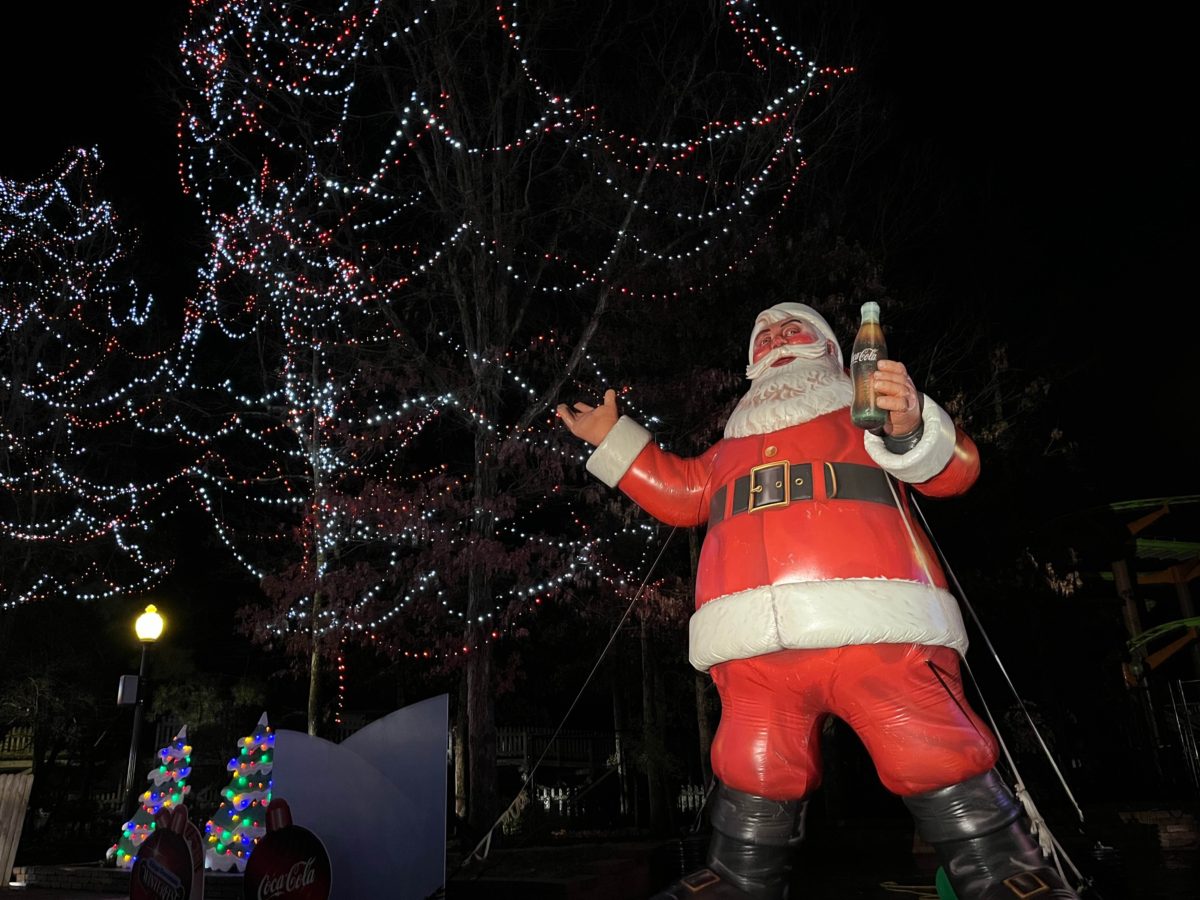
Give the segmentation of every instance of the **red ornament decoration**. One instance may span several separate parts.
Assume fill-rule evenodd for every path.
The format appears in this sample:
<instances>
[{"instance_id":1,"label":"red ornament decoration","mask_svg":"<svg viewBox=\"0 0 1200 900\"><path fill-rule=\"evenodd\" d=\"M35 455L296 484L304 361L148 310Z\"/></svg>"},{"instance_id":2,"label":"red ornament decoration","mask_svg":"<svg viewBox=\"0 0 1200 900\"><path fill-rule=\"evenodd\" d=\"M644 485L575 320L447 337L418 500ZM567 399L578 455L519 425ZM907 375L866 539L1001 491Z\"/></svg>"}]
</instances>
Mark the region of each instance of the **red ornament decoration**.
<instances>
[{"instance_id":1,"label":"red ornament decoration","mask_svg":"<svg viewBox=\"0 0 1200 900\"><path fill-rule=\"evenodd\" d=\"M179 806L162 810L156 818L154 830L141 845L131 871L130 882L130 900L190 900L193 896L193 858L184 835L188 822L186 807Z\"/></svg>"},{"instance_id":2,"label":"red ornament decoration","mask_svg":"<svg viewBox=\"0 0 1200 900\"><path fill-rule=\"evenodd\" d=\"M247 900L328 900L331 888L331 866L327 851L317 835L308 829L293 823L287 801L277 798L272 800L267 809L267 831L247 863L243 884L243 897Z\"/></svg>"}]
</instances>

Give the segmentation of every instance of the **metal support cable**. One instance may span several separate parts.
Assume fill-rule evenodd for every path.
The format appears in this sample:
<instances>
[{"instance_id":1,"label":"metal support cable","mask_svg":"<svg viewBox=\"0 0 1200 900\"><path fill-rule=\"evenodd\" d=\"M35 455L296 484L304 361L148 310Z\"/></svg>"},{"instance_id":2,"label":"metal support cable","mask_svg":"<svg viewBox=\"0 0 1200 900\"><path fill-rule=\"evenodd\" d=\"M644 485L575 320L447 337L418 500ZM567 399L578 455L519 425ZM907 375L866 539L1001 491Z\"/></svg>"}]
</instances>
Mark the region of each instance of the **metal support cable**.
<instances>
[{"instance_id":1,"label":"metal support cable","mask_svg":"<svg viewBox=\"0 0 1200 900\"><path fill-rule=\"evenodd\" d=\"M920 519L921 526L942 563L945 574L954 587L956 595L968 611L1018 703L1042 749L1082 823L1083 813L1051 753L1044 741L980 620L932 531L926 518L915 498L910 495L909 500ZM1004 740L996 721L980 690L980 699L996 738L1015 777L1015 793L1031 822L1031 830L1046 856L1051 858L1060 876L1064 875L1061 864L1064 859L1074 874L1078 883L1085 882L1084 877L1052 832L1036 807ZM921 561L929 584L934 583L921 550L911 523L890 476L888 482L917 555ZM978 690L980 685L964 656L961 662Z\"/></svg>"},{"instance_id":2,"label":"metal support cable","mask_svg":"<svg viewBox=\"0 0 1200 900\"><path fill-rule=\"evenodd\" d=\"M539 757L526 777L525 783L518 791L512 801L496 820L481 840L459 866L459 870L475 859L482 861L486 859L490 850L492 836L495 830L516 805L522 794L533 782L533 776L553 745L566 722L588 686L617 637L650 579L678 527L672 528L638 588L586 678Z\"/></svg>"}]
</instances>

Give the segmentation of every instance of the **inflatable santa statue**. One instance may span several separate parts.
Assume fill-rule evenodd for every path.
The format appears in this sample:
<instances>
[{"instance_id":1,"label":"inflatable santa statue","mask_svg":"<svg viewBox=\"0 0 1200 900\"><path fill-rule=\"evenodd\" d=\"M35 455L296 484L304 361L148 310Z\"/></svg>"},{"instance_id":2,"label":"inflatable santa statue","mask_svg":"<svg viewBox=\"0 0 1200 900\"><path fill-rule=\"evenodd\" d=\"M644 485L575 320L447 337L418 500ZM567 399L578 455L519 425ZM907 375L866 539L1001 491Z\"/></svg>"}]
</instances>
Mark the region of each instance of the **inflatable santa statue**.
<instances>
[{"instance_id":1,"label":"inflatable santa statue","mask_svg":"<svg viewBox=\"0 0 1200 900\"><path fill-rule=\"evenodd\" d=\"M908 490L930 497L952 497L968 490L980 472L976 445L934 400L918 392L902 363L882 359L873 378L878 403L888 420L877 434L851 423L852 387L836 337L825 319L806 304L782 303L763 311L754 322L749 347L749 390L736 407L720 440L697 458L684 459L659 449L646 429L617 410L615 391L607 391L601 406L559 404L556 412L573 434L595 446L586 469L667 525L707 527L697 571L688 647L692 666L710 673L719 691L723 713L712 745L712 768L719 785L712 806L707 866L668 888L659 898L785 898L795 849L803 839L806 801L821 780L818 734L827 716L838 716L861 737L886 788L903 798L923 838L934 846L959 900L1076 899L1031 836L1020 805L995 769L998 742L965 700L958 660L968 647L962 617L928 538L908 513Z\"/></svg>"}]
</instances>

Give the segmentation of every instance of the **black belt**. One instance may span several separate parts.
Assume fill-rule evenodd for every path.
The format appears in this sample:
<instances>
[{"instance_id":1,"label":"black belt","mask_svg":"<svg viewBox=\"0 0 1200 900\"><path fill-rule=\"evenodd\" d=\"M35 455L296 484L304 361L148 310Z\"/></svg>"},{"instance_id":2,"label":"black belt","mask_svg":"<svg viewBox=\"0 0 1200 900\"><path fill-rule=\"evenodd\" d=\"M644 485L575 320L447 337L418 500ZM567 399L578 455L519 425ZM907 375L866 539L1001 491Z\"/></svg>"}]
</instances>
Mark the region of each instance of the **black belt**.
<instances>
[{"instance_id":1,"label":"black belt","mask_svg":"<svg viewBox=\"0 0 1200 900\"><path fill-rule=\"evenodd\" d=\"M728 513L729 517L771 508L782 508L794 501L813 499L812 463L792 464L782 461L753 467L748 474L735 479L732 484L732 503ZM828 499L869 501L894 506L896 502L885 472L878 467L849 463L824 462L825 495ZM725 484L713 494L710 505L709 528L726 517L726 503L730 485Z\"/></svg>"}]
</instances>

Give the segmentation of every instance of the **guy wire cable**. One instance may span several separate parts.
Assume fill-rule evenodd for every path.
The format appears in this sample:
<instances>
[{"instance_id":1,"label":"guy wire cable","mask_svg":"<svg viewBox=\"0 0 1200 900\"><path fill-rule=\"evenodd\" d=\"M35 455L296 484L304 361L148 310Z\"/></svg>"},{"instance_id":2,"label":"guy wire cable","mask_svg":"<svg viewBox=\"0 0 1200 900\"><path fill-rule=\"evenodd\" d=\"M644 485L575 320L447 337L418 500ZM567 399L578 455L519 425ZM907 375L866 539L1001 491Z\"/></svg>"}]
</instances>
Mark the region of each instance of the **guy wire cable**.
<instances>
[{"instance_id":1,"label":"guy wire cable","mask_svg":"<svg viewBox=\"0 0 1200 900\"><path fill-rule=\"evenodd\" d=\"M1067 880L1062 870L1063 858L1081 884L1089 883L1053 834L1033 802L987 702L980 691L980 699L995 736L1016 779L1015 793L1031 822L1031 830L1045 854L1051 858L1060 876ZM1059 778L1081 821L1083 814L1024 705L988 636L956 577L949 562L933 534L915 498L910 490L909 499L920 517L922 526L932 545L942 562L947 576L953 584L961 601L965 604L1023 711L1026 715L1042 748ZM933 581L912 525L891 476L887 480L914 549L931 586ZM979 684L964 655L960 654L962 664L978 688Z\"/></svg>"},{"instance_id":2,"label":"guy wire cable","mask_svg":"<svg viewBox=\"0 0 1200 900\"><path fill-rule=\"evenodd\" d=\"M582 696L640 597L651 576L656 568L678 527L674 525L668 535L638 588L592 668L542 752L528 774L524 783L506 809L501 814L473 850L465 858L456 871L461 871L467 864L476 859L482 862L487 859L493 833L507 815L513 809L523 793L533 782L533 776L553 745L568 718Z\"/></svg>"},{"instance_id":3,"label":"guy wire cable","mask_svg":"<svg viewBox=\"0 0 1200 900\"><path fill-rule=\"evenodd\" d=\"M1071 802L1080 820L1084 820L1083 814L1061 771L1054 760L1023 700L1018 693L984 627L933 534L925 517L915 497L910 495L911 504L921 520L921 524L942 561L947 575L953 584L958 595L966 606L1007 683L1027 721Z\"/></svg>"}]
</instances>

